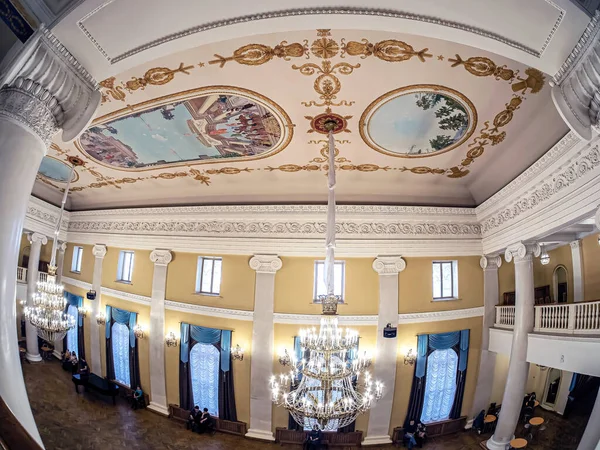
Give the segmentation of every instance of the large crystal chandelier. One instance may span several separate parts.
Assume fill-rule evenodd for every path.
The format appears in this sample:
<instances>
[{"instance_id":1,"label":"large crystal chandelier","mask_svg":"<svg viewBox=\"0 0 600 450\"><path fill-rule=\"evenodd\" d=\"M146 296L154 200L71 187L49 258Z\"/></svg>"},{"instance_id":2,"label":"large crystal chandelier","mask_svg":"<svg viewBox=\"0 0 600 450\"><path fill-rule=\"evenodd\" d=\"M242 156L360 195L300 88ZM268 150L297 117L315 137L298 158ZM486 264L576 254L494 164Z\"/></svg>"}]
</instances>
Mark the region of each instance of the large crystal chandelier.
<instances>
[{"instance_id":1,"label":"large crystal chandelier","mask_svg":"<svg viewBox=\"0 0 600 450\"><path fill-rule=\"evenodd\" d=\"M280 358L280 363L285 366L290 366L290 372L271 377L272 400L276 405L284 407L301 427L312 426L317 423L322 430L335 430L353 423L358 416L370 409L374 402L380 399L383 393L383 384L372 379L368 370L372 362L365 352L362 356L357 356L357 349L359 336L356 330L340 329L336 315L339 296L334 295L335 206L335 164L334 157L335 143L332 130L335 125L333 121L324 125L329 130L328 155L329 160L328 183L329 187L325 267L327 294L319 297L322 304L322 315L319 329L314 328L301 330L299 334L302 355L307 355L309 359L292 357Z\"/></svg>"},{"instance_id":2,"label":"large crystal chandelier","mask_svg":"<svg viewBox=\"0 0 600 450\"><path fill-rule=\"evenodd\" d=\"M70 161L72 165L67 184L61 203L61 208L54 235L51 260L48 269L47 281L37 281L36 292L33 296L33 305L23 307L26 320L37 329L37 335L49 343L62 339L71 328L75 327L76 322L73 317L65 313L67 302L64 296L64 286L56 281L57 268L56 263L56 253L58 240L63 213L75 166L81 164L79 158L72 157Z\"/></svg>"}]
</instances>

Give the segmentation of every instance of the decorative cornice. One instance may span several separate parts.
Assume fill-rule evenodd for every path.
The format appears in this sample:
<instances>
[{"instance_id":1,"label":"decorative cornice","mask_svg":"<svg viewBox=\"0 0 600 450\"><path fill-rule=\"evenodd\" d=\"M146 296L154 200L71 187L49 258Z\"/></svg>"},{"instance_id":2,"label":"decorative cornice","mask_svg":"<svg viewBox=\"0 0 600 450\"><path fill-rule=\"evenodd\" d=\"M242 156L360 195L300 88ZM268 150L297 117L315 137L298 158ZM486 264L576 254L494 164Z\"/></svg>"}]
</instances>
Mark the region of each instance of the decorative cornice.
<instances>
[{"instance_id":1,"label":"decorative cornice","mask_svg":"<svg viewBox=\"0 0 600 450\"><path fill-rule=\"evenodd\" d=\"M104 287L102 287L101 292L103 296L108 296L140 304L147 306L150 306L151 302L151 298L144 296L116 290Z\"/></svg>"},{"instance_id":2,"label":"decorative cornice","mask_svg":"<svg viewBox=\"0 0 600 450\"><path fill-rule=\"evenodd\" d=\"M581 240L577 239L579 240L571 241L570 244L569 244L572 249L581 249L582 245L582 244Z\"/></svg>"},{"instance_id":3,"label":"decorative cornice","mask_svg":"<svg viewBox=\"0 0 600 450\"><path fill-rule=\"evenodd\" d=\"M100 244L95 244L93 247L92 251L93 255L97 258L104 258L107 252L107 248L106 245Z\"/></svg>"},{"instance_id":4,"label":"decorative cornice","mask_svg":"<svg viewBox=\"0 0 600 450\"><path fill-rule=\"evenodd\" d=\"M155 249L150 253L150 259L155 265L166 266L172 261L172 254L169 250Z\"/></svg>"},{"instance_id":5,"label":"decorative cornice","mask_svg":"<svg viewBox=\"0 0 600 450\"><path fill-rule=\"evenodd\" d=\"M537 243L528 243L518 242L507 247L505 254L505 258L507 262L511 262L513 259L518 262L529 260L534 256L539 257L541 253L541 246Z\"/></svg>"},{"instance_id":6,"label":"decorative cornice","mask_svg":"<svg viewBox=\"0 0 600 450\"><path fill-rule=\"evenodd\" d=\"M253 311L238 310L222 308L211 307L180 302L165 300L165 309L170 310L187 313L203 315L213 317L249 321L253 321Z\"/></svg>"},{"instance_id":7,"label":"decorative cornice","mask_svg":"<svg viewBox=\"0 0 600 450\"><path fill-rule=\"evenodd\" d=\"M493 256L485 256L485 255L480 257L480 267L485 270L496 270L501 267L502 263L502 259L499 255Z\"/></svg>"},{"instance_id":8,"label":"decorative cornice","mask_svg":"<svg viewBox=\"0 0 600 450\"><path fill-rule=\"evenodd\" d=\"M476 317L480 317L484 315L484 306L480 307L445 311L401 314L398 315L398 325L404 324L426 322L434 322L441 321L462 319Z\"/></svg>"},{"instance_id":9,"label":"decorative cornice","mask_svg":"<svg viewBox=\"0 0 600 450\"><path fill-rule=\"evenodd\" d=\"M40 245L45 245L48 243L48 239L46 235L39 233L35 232L28 235L28 239L31 244L38 243L40 243Z\"/></svg>"},{"instance_id":10,"label":"decorative cornice","mask_svg":"<svg viewBox=\"0 0 600 450\"><path fill-rule=\"evenodd\" d=\"M406 262L402 257L398 256L378 256L373 262L372 266L375 271L381 276L386 275L398 275L398 273L403 271L406 267Z\"/></svg>"},{"instance_id":11,"label":"decorative cornice","mask_svg":"<svg viewBox=\"0 0 600 450\"><path fill-rule=\"evenodd\" d=\"M258 273L269 273L274 274L282 268L282 262L280 258L276 255L255 255L250 259L249 264L250 268L254 270Z\"/></svg>"}]
</instances>

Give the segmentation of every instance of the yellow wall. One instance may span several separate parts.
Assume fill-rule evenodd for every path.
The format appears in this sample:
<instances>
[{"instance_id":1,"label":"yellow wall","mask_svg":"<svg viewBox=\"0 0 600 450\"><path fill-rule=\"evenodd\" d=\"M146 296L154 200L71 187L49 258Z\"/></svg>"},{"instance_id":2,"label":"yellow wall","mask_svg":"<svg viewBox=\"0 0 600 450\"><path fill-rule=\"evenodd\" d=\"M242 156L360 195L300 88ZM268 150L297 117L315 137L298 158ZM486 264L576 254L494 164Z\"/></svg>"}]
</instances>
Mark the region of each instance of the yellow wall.
<instances>
[{"instance_id":1,"label":"yellow wall","mask_svg":"<svg viewBox=\"0 0 600 450\"><path fill-rule=\"evenodd\" d=\"M201 295L195 293L196 281L196 273L198 256L215 256L178 252L174 252L172 262L168 265L166 299L187 303L233 309L246 310L250 311L254 309L254 291L255 271L249 267L249 256L237 255L228 255L222 256L222 278L220 296Z\"/></svg>"},{"instance_id":2,"label":"yellow wall","mask_svg":"<svg viewBox=\"0 0 600 450\"><path fill-rule=\"evenodd\" d=\"M564 266L567 272L567 301L572 304L574 296L573 286L573 270L571 250L570 245L564 245L548 252L551 262L547 265L542 265L539 258L534 258L533 262L534 274L534 283L535 287L550 285L551 298L553 302L557 302L557 293L554 292L553 281L553 275L556 268L560 265Z\"/></svg>"},{"instance_id":3,"label":"yellow wall","mask_svg":"<svg viewBox=\"0 0 600 450\"><path fill-rule=\"evenodd\" d=\"M600 246L598 243L598 234L594 234L589 236L588 236L582 240L583 277L584 281L584 301L600 300Z\"/></svg>"},{"instance_id":4,"label":"yellow wall","mask_svg":"<svg viewBox=\"0 0 600 450\"><path fill-rule=\"evenodd\" d=\"M23 258L26 248L27 250L27 255L29 255L30 248L30 244L28 238L28 233L22 233L19 250L18 263L19 266L24 267L23 262ZM51 255L52 245L53 240L49 238L47 244L42 245L40 255L40 261L43 261L49 263L51 259Z\"/></svg>"},{"instance_id":5,"label":"yellow wall","mask_svg":"<svg viewBox=\"0 0 600 450\"><path fill-rule=\"evenodd\" d=\"M232 368L234 376L234 386L237 414L238 420L249 424L250 418L250 372L252 329L252 322L210 317L167 310L165 317L165 333L172 331L178 338L180 334L180 323L183 322L212 328L233 330L232 339L232 346L239 344L245 351L244 361L232 361ZM165 347L167 398L169 404L179 404L179 346L175 347Z\"/></svg>"},{"instance_id":6,"label":"yellow wall","mask_svg":"<svg viewBox=\"0 0 600 450\"><path fill-rule=\"evenodd\" d=\"M106 255L103 262L102 275L102 286L113 289L135 294L146 296L151 296L152 286L152 281L154 265L150 259L150 251L146 250L134 250L134 262L131 283L116 282L119 256L121 250L133 250L127 249L108 247Z\"/></svg>"},{"instance_id":7,"label":"yellow wall","mask_svg":"<svg viewBox=\"0 0 600 450\"><path fill-rule=\"evenodd\" d=\"M283 266L276 274L274 311L278 313L313 314L320 314L321 306L313 303L314 273L314 262L323 258L295 257L281 257ZM345 296L344 303L338 307L338 315L366 315L377 314L379 297L379 284L378 275L372 268L373 258L345 258Z\"/></svg>"},{"instance_id":8,"label":"yellow wall","mask_svg":"<svg viewBox=\"0 0 600 450\"><path fill-rule=\"evenodd\" d=\"M397 370L390 429L390 434L394 427L402 426L406 417L414 373L415 365L404 365L404 356L411 347L415 353L417 344L417 335L425 333L430 334L457 331L470 328L470 342L468 356L468 362L464 396L461 415L470 415L477 379L481 349L482 321L480 317L473 318L445 321L399 325L398 330L398 349Z\"/></svg>"},{"instance_id":9,"label":"yellow wall","mask_svg":"<svg viewBox=\"0 0 600 450\"><path fill-rule=\"evenodd\" d=\"M432 272L432 261L437 260L449 260L449 258L406 258L406 269L399 276L399 313L406 313L439 311L470 308L483 306L483 274L479 262L480 257L476 256L454 258L458 261L458 300L444 301L433 301Z\"/></svg>"},{"instance_id":10,"label":"yellow wall","mask_svg":"<svg viewBox=\"0 0 600 450\"><path fill-rule=\"evenodd\" d=\"M63 267L63 276L86 282L92 283L95 258L92 252L93 246L88 245L68 243L65 252ZM81 262L81 272L79 273L71 272L71 268L74 246L79 246L83 248L83 252Z\"/></svg>"}]
</instances>

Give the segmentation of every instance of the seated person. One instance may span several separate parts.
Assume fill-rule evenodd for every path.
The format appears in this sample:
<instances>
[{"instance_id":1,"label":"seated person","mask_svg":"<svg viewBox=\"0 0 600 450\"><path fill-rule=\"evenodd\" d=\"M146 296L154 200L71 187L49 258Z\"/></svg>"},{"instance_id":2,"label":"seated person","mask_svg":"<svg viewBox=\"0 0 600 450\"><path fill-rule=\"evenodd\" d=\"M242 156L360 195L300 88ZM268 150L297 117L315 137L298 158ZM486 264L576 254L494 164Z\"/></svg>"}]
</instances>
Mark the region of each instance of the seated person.
<instances>
[{"instance_id":1,"label":"seated person","mask_svg":"<svg viewBox=\"0 0 600 450\"><path fill-rule=\"evenodd\" d=\"M207 408L204 408L202 414L196 416L195 422L197 426L197 431L201 434L208 431L212 431L212 418L209 413Z\"/></svg>"},{"instance_id":2,"label":"seated person","mask_svg":"<svg viewBox=\"0 0 600 450\"><path fill-rule=\"evenodd\" d=\"M75 352L72 352L70 359L72 373L76 374L78 367L78 360L77 356Z\"/></svg>"},{"instance_id":3,"label":"seated person","mask_svg":"<svg viewBox=\"0 0 600 450\"><path fill-rule=\"evenodd\" d=\"M485 423L484 421L485 419L485 410L481 410L479 414L476 417L473 422L473 429L477 431L478 434L481 434L483 432Z\"/></svg>"},{"instance_id":4,"label":"seated person","mask_svg":"<svg viewBox=\"0 0 600 450\"><path fill-rule=\"evenodd\" d=\"M78 372L80 375L82 380L83 379L89 377L90 370L85 359L81 358L79 362L79 368Z\"/></svg>"},{"instance_id":5,"label":"seated person","mask_svg":"<svg viewBox=\"0 0 600 450\"><path fill-rule=\"evenodd\" d=\"M194 431L195 427L195 420L198 415L200 415L200 410L198 406L196 405L190 412L187 423L186 428L191 430Z\"/></svg>"},{"instance_id":6,"label":"seated person","mask_svg":"<svg viewBox=\"0 0 600 450\"><path fill-rule=\"evenodd\" d=\"M145 402L143 392L140 386L138 385L132 396L132 408L136 410L139 408L145 408Z\"/></svg>"},{"instance_id":7,"label":"seated person","mask_svg":"<svg viewBox=\"0 0 600 450\"><path fill-rule=\"evenodd\" d=\"M424 443L426 439L426 426L420 421L419 421L416 428L415 439L419 448L422 448Z\"/></svg>"},{"instance_id":8,"label":"seated person","mask_svg":"<svg viewBox=\"0 0 600 450\"><path fill-rule=\"evenodd\" d=\"M71 358L71 354L69 350L67 349L65 353L63 355L62 363L63 369L69 371L71 370L71 366L70 362Z\"/></svg>"},{"instance_id":9,"label":"seated person","mask_svg":"<svg viewBox=\"0 0 600 450\"><path fill-rule=\"evenodd\" d=\"M417 426L414 420L410 420L409 424L405 427L404 432L405 432L404 437L405 442L407 443L407 447L410 449L414 448L417 444L417 442L415 438L415 435L417 431Z\"/></svg>"},{"instance_id":10,"label":"seated person","mask_svg":"<svg viewBox=\"0 0 600 450\"><path fill-rule=\"evenodd\" d=\"M314 424L312 429L307 436L306 443L305 441L305 446L307 450L316 450L320 448L323 437L322 433L317 424Z\"/></svg>"}]
</instances>

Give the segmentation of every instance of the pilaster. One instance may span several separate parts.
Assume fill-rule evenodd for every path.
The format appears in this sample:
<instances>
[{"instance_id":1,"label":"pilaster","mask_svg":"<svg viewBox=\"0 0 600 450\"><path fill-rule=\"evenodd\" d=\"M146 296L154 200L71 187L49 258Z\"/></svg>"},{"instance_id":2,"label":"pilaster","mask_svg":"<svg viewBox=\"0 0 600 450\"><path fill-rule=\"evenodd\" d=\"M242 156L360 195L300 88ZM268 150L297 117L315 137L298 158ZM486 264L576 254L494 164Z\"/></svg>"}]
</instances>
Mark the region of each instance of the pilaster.
<instances>
[{"instance_id":1,"label":"pilaster","mask_svg":"<svg viewBox=\"0 0 600 450\"><path fill-rule=\"evenodd\" d=\"M572 255L573 285L574 302L579 302L584 301L584 288L583 269L583 265L581 245L581 240L576 240L571 242L570 241L570 246Z\"/></svg>"},{"instance_id":2,"label":"pilaster","mask_svg":"<svg viewBox=\"0 0 600 450\"><path fill-rule=\"evenodd\" d=\"M376 358L374 366L374 378L382 382L385 390L383 396L370 411L367 433L362 445L378 445L391 444L390 432L390 426L396 376L397 356L397 337L391 338L383 338L383 330L389 323L393 328L398 326L399 282L398 274L406 268L406 261L401 256L379 256L374 260L372 267L379 275L379 298L378 325L376 343Z\"/></svg>"},{"instance_id":3,"label":"pilaster","mask_svg":"<svg viewBox=\"0 0 600 450\"><path fill-rule=\"evenodd\" d=\"M169 416L166 391L165 362L165 299L168 264L172 261L172 253L168 250L162 250L156 249L150 253L150 259L154 264L150 317L150 326L151 332L149 336L151 358L150 359L150 402L148 409L165 416Z\"/></svg>"},{"instance_id":4,"label":"pilaster","mask_svg":"<svg viewBox=\"0 0 600 450\"><path fill-rule=\"evenodd\" d=\"M41 246L47 244L48 240L46 236L39 233L33 233L28 236L30 244L30 250L28 266L27 289L27 306L33 307L33 298L36 293L39 274L38 270L41 250ZM27 348L26 359L31 362L38 362L42 361L39 351L38 343L37 328L26 321L26 342Z\"/></svg>"},{"instance_id":5,"label":"pilaster","mask_svg":"<svg viewBox=\"0 0 600 450\"><path fill-rule=\"evenodd\" d=\"M96 318L101 310L101 292L102 274L103 260L107 251L107 247L101 244L97 244L93 247L92 252L95 258L92 282L92 290L96 291L96 296L95 300L91 301L92 305L90 317L91 355L90 364L91 372L99 375L103 375L102 370L100 346L100 333L102 329L97 323Z\"/></svg>"},{"instance_id":6,"label":"pilaster","mask_svg":"<svg viewBox=\"0 0 600 450\"><path fill-rule=\"evenodd\" d=\"M274 441L272 430L272 412L271 395L268 384L273 365L273 349L274 323L273 319L274 303L275 274L282 266L282 260L276 255L255 255L250 259L249 264L252 269L256 271L254 313L251 360L250 413L250 428L245 436L253 438L270 441Z\"/></svg>"},{"instance_id":7,"label":"pilaster","mask_svg":"<svg viewBox=\"0 0 600 450\"><path fill-rule=\"evenodd\" d=\"M60 283L62 278L64 265L64 259L65 253L67 246L66 242L62 242L58 245L57 262L57 282Z\"/></svg>"}]
</instances>

